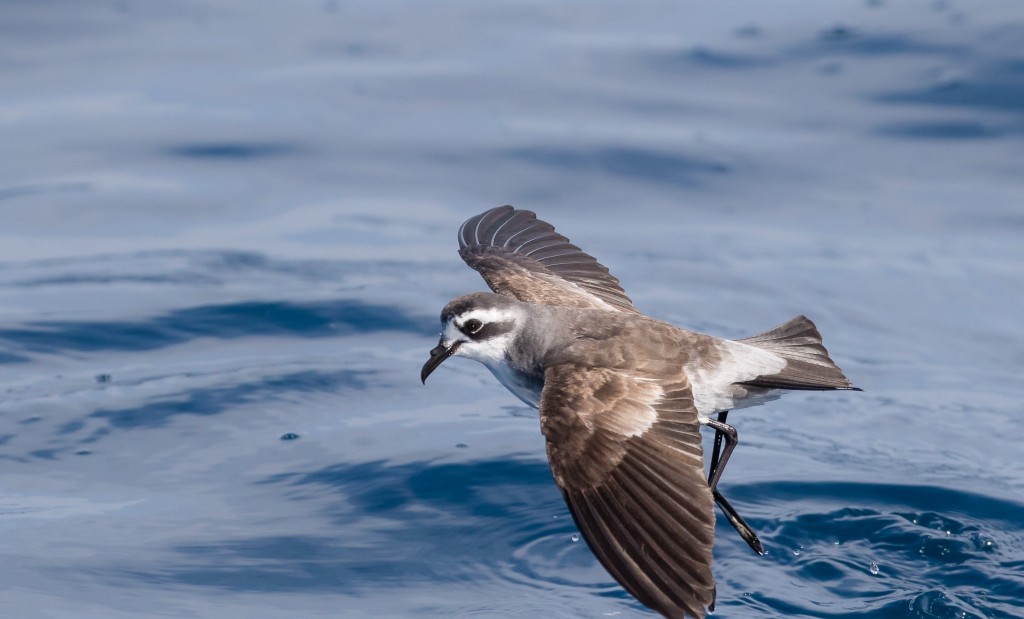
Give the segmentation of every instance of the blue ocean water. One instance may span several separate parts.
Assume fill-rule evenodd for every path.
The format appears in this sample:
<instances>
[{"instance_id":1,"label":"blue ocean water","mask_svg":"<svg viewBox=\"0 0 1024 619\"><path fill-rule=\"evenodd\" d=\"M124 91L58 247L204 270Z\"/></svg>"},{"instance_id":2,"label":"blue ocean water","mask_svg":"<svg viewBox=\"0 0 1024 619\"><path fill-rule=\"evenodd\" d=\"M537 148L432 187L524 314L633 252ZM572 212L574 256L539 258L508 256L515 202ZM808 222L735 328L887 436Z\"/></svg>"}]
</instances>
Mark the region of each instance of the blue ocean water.
<instances>
[{"instance_id":1,"label":"blue ocean water","mask_svg":"<svg viewBox=\"0 0 1024 619\"><path fill-rule=\"evenodd\" d=\"M838 1L825 3L445 2L14 1L0 3L0 559L0 617L651 617L615 584L586 549L551 479L536 418L476 363L452 360L420 386L418 370L436 339L439 310L449 298L485 286L456 256L455 230L466 217L505 202L535 210L610 268L643 312L726 338L750 335L804 312L817 323L834 358L864 393L800 394L731 415L741 439L721 489L761 536L769 554L757 558L722 519L715 548L719 617L1007 618L1024 616L1024 139L1024 10L1016 0Z\"/></svg>"}]
</instances>

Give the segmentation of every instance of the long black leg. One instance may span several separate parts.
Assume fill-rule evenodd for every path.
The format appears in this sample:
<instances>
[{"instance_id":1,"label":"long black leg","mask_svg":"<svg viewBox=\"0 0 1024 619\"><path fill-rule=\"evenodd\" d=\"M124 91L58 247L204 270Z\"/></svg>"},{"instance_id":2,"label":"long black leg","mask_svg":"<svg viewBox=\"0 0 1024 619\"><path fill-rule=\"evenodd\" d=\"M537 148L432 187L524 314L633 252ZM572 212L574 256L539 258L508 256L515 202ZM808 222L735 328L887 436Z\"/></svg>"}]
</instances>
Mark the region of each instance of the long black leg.
<instances>
[{"instance_id":1,"label":"long black leg","mask_svg":"<svg viewBox=\"0 0 1024 619\"><path fill-rule=\"evenodd\" d=\"M713 449L710 462L708 478L709 486L712 478L719 465L719 461L723 434L720 430L716 429L715 434ZM721 423L725 423L729 411L724 411L718 414L718 421Z\"/></svg>"},{"instance_id":2,"label":"long black leg","mask_svg":"<svg viewBox=\"0 0 1024 619\"><path fill-rule=\"evenodd\" d=\"M728 520L752 550L760 555L764 555L765 551L763 546L756 534L719 491L714 490L713 495L716 502L722 510Z\"/></svg>"},{"instance_id":3,"label":"long black leg","mask_svg":"<svg viewBox=\"0 0 1024 619\"><path fill-rule=\"evenodd\" d=\"M716 433L715 447L709 472L708 484L711 490L715 490L726 465L738 441L738 436L734 427L723 421L728 412L719 413L719 420L708 420L707 425L715 429ZM719 458L718 447L720 438L724 439L725 445Z\"/></svg>"},{"instance_id":4,"label":"long black leg","mask_svg":"<svg viewBox=\"0 0 1024 619\"><path fill-rule=\"evenodd\" d=\"M707 425L715 429L715 437L709 470L708 482L716 502L722 510L730 524L734 527L750 548L760 555L764 555L764 548L757 536L751 528L716 488L729 458L738 441L738 436L735 428L725 422L729 411L724 411L718 415L717 421L709 421ZM725 442L724 450L721 450L723 438Z\"/></svg>"}]
</instances>

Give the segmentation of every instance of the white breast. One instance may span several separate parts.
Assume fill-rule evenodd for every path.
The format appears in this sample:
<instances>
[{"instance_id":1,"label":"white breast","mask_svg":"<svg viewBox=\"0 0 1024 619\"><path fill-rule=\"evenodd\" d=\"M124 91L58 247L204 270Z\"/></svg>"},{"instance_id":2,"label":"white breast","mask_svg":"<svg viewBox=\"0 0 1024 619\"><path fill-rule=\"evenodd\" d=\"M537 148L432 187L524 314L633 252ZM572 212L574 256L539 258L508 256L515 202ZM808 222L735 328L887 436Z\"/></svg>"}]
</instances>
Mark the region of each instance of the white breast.
<instances>
[{"instance_id":1,"label":"white breast","mask_svg":"<svg viewBox=\"0 0 1024 619\"><path fill-rule=\"evenodd\" d=\"M533 380L527 375L513 369L505 363L500 362L496 363L484 363L494 375L508 390L525 403L538 410L541 396L542 385L539 381Z\"/></svg>"}]
</instances>

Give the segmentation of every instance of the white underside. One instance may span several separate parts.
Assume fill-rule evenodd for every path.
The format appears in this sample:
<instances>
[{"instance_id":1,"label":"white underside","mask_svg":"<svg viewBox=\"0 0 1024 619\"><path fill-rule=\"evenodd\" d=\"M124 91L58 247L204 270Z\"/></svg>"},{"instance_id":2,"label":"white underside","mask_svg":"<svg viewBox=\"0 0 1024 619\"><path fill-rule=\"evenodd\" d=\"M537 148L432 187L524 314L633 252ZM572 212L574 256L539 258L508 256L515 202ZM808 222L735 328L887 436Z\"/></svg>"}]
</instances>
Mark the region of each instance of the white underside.
<instances>
[{"instance_id":1,"label":"white underside","mask_svg":"<svg viewBox=\"0 0 1024 619\"><path fill-rule=\"evenodd\" d=\"M508 390L526 404L536 409L539 409L541 390L535 388L535 383L531 382L523 382L520 375L504 363L486 363L484 364L498 380Z\"/></svg>"},{"instance_id":2,"label":"white underside","mask_svg":"<svg viewBox=\"0 0 1024 619\"><path fill-rule=\"evenodd\" d=\"M719 340L717 348L722 358L713 364L703 364L697 358L683 367L690 381L699 420L706 424L710 416L719 412L752 406L776 399L782 394L779 390L766 390L747 387L735 384L778 373L786 367L787 363L781 356L754 346L729 340Z\"/></svg>"}]
</instances>

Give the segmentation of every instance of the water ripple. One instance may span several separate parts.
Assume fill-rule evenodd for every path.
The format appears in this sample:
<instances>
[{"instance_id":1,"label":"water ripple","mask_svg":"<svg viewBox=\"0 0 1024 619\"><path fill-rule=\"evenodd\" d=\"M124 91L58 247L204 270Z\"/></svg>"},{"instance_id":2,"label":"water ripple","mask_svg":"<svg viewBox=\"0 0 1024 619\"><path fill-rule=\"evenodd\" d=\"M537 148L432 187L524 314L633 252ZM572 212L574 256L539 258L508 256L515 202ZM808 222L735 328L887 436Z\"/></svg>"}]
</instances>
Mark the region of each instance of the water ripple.
<instances>
[{"instance_id":1,"label":"water ripple","mask_svg":"<svg viewBox=\"0 0 1024 619\"><path fill-rule=\"evenodd\" d=\"M583 544L570 541L576 530L544 462L505 459L457 463L418 462L395 465L382 462L337 465L318 470L275 475L258 484L279 487L291 500L316 500L325 490L337 496L324 514L334 523L329 534L245 538L213 543L182 545L173 549L184 559L153 570L126 568L133 578L233 590L325 590L357 593L376 591L395 583L492 582L497 579L540 587L552 586L546 577L558 571L560 565L594 563ZM607 575L598 578L607 589Z\"/></svg>"},{"instance_id":2,"label":"water ripple","mask_svg":"<svg viewBox=\"0 0 1024 619\"><path fill-rule=\"evenodd\" d=\"M411 316L401 308L351 299L333 301L296 302L292 301L255 301L201 306L175 310L163 315L137 321L39 321L29 322L20 327L0 329L0 342L7 341L7 347L35 353L61 353L71 351L144 351L173 345L201 337L228 339L260 335L264 336L325 337L382 331L401 331L421 334L436 330L436 319ZM8 363L18 362L23 356L5 352L1 358Z\"/></svg>"},{"instance_id":3,"label":"water ripple","mask_svg":"<svg viewBox=\"0 0 1024 619\"><path fill-rule=\"evenodd\" d=\"M723 608L740 605L790 614L823 617L906 617L909 608L913 617L1012 617L1020 599L1024 599L1024 576L1015 566L1024 547L1021 519L1024 508L1020 503L946 488L927 486L900 486L879 484L778 482L732 488L737 509L759 515L748 519L768 548L767 560L780 572L773 577L755 572L759 567L729 553L719 562L718 573L727 575L728 588L746 589L750 594L723 598ZM727 526L719 526L719 543L730 549L741 545ZM759 516L767 506L786 509L784 514ZM777 583L771 587L763 586L769 577ZM799 587L803 593L794 597L792 587Z\"/></svg>"}]
</instances>

